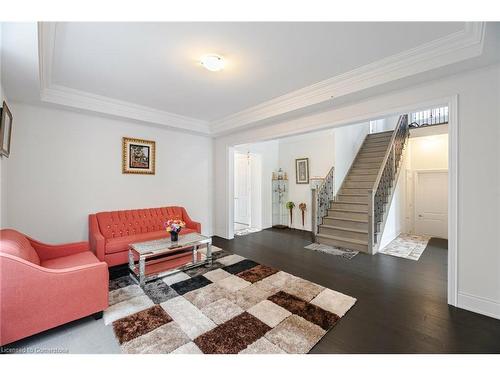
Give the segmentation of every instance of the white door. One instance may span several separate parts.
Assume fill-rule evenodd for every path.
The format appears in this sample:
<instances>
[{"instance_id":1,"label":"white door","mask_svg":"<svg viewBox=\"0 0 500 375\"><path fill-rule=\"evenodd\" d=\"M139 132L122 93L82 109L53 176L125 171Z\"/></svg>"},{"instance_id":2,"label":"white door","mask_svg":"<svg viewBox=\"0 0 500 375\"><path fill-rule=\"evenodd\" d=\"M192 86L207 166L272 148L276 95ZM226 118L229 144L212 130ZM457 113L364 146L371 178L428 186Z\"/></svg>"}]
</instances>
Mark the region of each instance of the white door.
<instances>
[{"instance_id":1,"label":"white door","mask_svg":"<svg viewBox=\"0 0 500 375\"><path fill-rule=\"evenodd\" d=\"M235 213L234 221L237 223L250 225L250 167L247 155L239 154L235 154L234 189L234 215Z\"/></svg>"},{"instance_id":2,"label":"white door","mask_svg":"<svg viewBox=\"0 0 500 375\"><path fill-rule=\"evenodd\" d=\"M422 235L426 235L443 238L448 238L448 170L431 170L429 171L415 171L415 234Z\"/></svg>"}]
</instances>

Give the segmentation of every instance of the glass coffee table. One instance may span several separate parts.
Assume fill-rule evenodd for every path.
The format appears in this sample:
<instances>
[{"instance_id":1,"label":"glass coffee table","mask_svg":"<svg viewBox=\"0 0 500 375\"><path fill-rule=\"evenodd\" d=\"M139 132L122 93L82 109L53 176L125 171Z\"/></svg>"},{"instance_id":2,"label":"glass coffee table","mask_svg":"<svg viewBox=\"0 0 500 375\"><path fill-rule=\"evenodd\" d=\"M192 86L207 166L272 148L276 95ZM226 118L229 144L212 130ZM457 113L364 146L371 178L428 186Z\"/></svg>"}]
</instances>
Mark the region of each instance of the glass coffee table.
<instances>
[{"instance_id":1,"label":"glass coffee table","mask_svg":"<svg viewBox=\"0 0 500 375\"><path fill-rule=\"evenodd\" d=\"M148 282L171 274L192 268L202 266L212 266L211 238L197 233L190 233L185 235L179 235L178 241L173 242L168 238L138 243L133 243L129 245L129 266L130 276L142 287ZM202 251L206 248L206 254Z\"/></svg>"}]
</instances>

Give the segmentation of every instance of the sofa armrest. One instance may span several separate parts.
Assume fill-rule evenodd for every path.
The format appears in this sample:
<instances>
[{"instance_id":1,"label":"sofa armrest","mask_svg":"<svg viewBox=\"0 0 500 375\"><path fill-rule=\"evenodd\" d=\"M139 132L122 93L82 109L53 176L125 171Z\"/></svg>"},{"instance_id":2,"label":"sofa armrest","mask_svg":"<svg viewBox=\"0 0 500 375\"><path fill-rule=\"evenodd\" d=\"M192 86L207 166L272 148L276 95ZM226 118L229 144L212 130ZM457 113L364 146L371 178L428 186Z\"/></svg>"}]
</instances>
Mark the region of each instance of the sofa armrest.
<instances>
[{"instance_id":1,"label":"sofa armrest","mask_svg":"<svg viewBox=\"0 0 500 375\"><path fill-rule=\"evenodd\" d=\"M90 249L95 253L99 260L104 261L105 257L105 239L101 232L99 227L97 217L94 213L89 216L89 237Z\"/></svg>"},{"instance_id":2,"label":"sofa armrest","mask_svg":"<svg viewBox=\"0 0 500 375\"><path fill-rule=\"evenodd\" d=\"M47 244L38 241L31 238L27 237L33 247L42 261L70 255L90 250L89 249L89 243L85 241L73 243L55 245Z\"/></svg>"},{"instance_id":3,"label":"sofa armrest","mask_svg":"<svg viewBox=\"0 0 500 375\"><path fill-rule=\"evenodd\" d=\"M197 222L192 220L187 213L187 211L182 206L182 218L185 223L186 223L186 227L192 229L196 230L199 233L201 233L201 223Z\"/></svg>"}]
</instances>

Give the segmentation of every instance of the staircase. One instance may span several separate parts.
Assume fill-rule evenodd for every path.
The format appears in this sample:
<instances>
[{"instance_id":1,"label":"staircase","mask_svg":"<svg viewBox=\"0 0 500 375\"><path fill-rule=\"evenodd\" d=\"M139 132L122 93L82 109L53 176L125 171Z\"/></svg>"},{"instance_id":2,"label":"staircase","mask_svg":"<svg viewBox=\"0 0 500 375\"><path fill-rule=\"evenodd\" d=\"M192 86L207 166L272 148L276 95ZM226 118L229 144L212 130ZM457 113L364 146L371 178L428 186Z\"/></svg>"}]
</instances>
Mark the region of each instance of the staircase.
<instances>
[{"instance_id":1,"label":"staircase","mask_svg":"<svg viewBox=\"0 0 500 375\"><path fill-rule=\"evenodd\" d=\"M314 227L315 231L315 239L318 243L370 253L374 253L379 242L379 236L382 231L389 205L400 170L400 163L408 135L408 116L402 114L394 131L371 134L367 135L338 192L334 198L329 178L333 178L332 170L323 183L314 194L313 201L316 201L317 223Z\"/></svg>"}]
</instances>

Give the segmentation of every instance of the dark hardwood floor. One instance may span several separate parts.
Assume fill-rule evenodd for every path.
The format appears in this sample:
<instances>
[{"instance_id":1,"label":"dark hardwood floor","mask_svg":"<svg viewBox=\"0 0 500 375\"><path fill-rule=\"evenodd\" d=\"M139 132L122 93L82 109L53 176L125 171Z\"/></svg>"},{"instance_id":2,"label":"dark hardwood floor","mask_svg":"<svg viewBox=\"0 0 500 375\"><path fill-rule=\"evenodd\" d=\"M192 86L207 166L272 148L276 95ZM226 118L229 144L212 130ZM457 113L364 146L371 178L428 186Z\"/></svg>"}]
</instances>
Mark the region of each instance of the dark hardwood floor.
<instances>
[{"instance_id":1,"label":"dark hardwood floor","mask_svg":"<svg viewBox=\"0 0 500 375\"><path fill-rule=\"evenodd\" d=\"M311 353L500 353L500 321L447 305L447 240L432 239L418 262L386 255L371 256L361 253L351 260L305 249L304 246L310 243L310 233L296 230L270 229L229 240L214 236L215 245L267 265L275 267L358 299L357 303L313 349Z\"/></svg>"}]
</instances>

